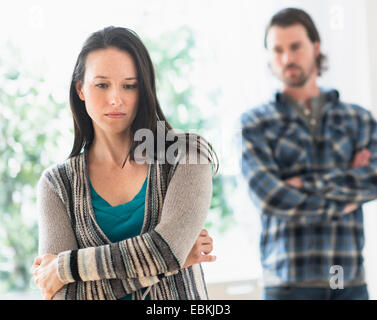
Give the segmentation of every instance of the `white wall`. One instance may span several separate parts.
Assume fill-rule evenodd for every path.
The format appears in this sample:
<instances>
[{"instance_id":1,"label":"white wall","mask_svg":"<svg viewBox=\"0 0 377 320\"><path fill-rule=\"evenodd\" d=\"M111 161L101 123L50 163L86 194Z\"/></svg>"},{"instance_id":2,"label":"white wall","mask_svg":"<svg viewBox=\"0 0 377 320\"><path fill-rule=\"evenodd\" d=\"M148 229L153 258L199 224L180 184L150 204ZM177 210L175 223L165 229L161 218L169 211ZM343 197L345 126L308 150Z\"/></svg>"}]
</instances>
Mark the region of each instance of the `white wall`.
<instances>
[{"instance_id":1,"label":"white wall","mask_svg":"<svg viewBox=\"0 0 377 320\"><path fill-rule=\"evenodd\" d=\"M364 252L365 256L366 274L371 299L376 300L377 298L377 217L377 202L375 201L371 203L368 203L365 207L365 229L366 243ZM377 120L377 38L377 22L376 18L377 12L377 1L373 0L366 0L365 3L367 32L366 32L368 47L368 56L369 68L368 72L369 80L370 104L370 109L374 114L374 115Z\"/></svg>"}]
</instances>

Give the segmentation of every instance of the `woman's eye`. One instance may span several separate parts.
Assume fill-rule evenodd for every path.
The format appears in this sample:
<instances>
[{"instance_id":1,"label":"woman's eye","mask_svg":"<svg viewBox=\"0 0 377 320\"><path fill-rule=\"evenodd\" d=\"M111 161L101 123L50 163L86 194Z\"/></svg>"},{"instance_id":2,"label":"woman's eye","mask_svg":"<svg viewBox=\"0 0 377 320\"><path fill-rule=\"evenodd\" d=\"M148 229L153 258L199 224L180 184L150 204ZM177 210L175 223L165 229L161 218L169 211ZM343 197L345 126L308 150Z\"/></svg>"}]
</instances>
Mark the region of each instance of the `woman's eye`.
<instances>
[{"instance_id":1,"label":"woman's eye","mask_svg":"<svg viewBox=\"0 0 377 320\"><path fill-rule=\"evenodd\" d=\"M103 83L96 84L96 87L103 88L107 88L108 86L108 85L104 83Z\"/></svg>"},{"instance_id":2,"label":"woman's eye","mask_svg":"<svg viewBox=\"0 0 377 320\"><path fill-rule=\"evenodd\" d=\"M128 84L123 87L126 89L134 89L138 88L138 85L136 84Z\"/></svg>"}]
</instances>

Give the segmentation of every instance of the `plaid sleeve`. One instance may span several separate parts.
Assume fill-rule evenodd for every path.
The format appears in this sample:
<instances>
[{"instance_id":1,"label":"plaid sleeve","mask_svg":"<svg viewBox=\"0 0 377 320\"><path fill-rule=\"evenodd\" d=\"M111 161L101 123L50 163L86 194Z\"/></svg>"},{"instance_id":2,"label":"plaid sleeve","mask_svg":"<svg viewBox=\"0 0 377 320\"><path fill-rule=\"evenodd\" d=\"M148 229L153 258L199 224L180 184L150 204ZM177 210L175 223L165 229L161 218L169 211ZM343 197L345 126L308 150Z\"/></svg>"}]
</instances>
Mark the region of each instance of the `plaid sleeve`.
<instances>
[{"instance_id":1,"label":"plaid sleeve","mask_svg":"<svg viewBox=\"0 0 377 320\"><path fill-rule=\"evenodd\" d=\"M343 212L345 206L342 202L327 199L320 195L303 191L286 184L279 176L279 168L275 162L270 148L266 139L266 128L263 120L254 120L248 114L244 114L241 119L242 131L242 156L241 165L242 173L246 179L249 187L249 192L253 201L257 207L261 209L262 214L274 216L279 218L292 220L304 218L312 221L331 219L331 217L338 216Z\"/></svg>"},{"instance_id":2,"label":"plaid sleeve","mask_svg":"<svg viewBox=\"0 0 377 320\"><path fill-rule=\"evenodd\" d=\"M370 165L356 168L351 168L347 170L335 168L315 178L315 188L321 191L324 198L351 203L361 203L377 199L377 123L370 112L365 112L360 117L362 125L359 128L359 134L357 144L358 151L366 147L371 152ZM308 179L303 179L307 182L303 182L310 184Z\"/></svg>"}]
</instances>

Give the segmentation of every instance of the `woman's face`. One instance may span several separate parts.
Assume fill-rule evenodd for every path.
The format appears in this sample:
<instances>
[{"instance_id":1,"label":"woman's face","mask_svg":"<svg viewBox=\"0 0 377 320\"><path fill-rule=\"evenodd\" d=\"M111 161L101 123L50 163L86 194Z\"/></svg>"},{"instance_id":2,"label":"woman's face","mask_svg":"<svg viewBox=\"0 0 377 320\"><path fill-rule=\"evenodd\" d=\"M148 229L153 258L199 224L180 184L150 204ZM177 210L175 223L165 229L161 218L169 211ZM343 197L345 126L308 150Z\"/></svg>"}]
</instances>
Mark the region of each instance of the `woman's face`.
<instances>
[{"instance_id":1,"label":"woman's face","mask_svg":"<svg viewBox=\"0 0 377 320\"><path fill-rule=\"evenodd\" d=\"M83 83L76 82L76 89L81 100L85 101L86 110L92 120L95 134L100 132L114 134L127 134L136 115L138 106L138 89L137 72L135 64L130 54L124 51L111 47L111 48L95 50L88 54L86 59L84 79Z\"/></svg>"}]
</instances>

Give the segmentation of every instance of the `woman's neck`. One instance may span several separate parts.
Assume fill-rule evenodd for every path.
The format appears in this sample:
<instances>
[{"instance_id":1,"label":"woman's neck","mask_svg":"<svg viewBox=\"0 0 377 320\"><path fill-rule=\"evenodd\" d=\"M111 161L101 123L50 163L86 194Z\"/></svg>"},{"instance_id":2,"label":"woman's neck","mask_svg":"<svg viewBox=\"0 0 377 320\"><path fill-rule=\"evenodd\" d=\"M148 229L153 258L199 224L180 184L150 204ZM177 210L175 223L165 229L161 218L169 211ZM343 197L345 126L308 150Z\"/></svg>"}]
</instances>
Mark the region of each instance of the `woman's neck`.
<instances>
[{"instance_id":1,"label":"woman's neck","mask_svg":"<svg viewBox=\"0 0 377 320\"><path fill-rule=\"evenodd\" d=\"M98 132L95 132L93 141L91 146L89 150L89 164L108 165L112 165L118 167L122 167L126 158L128 155L129 149L131 144L129 132L126 134L106 134Z\"/></svg>"}]
</instances>

